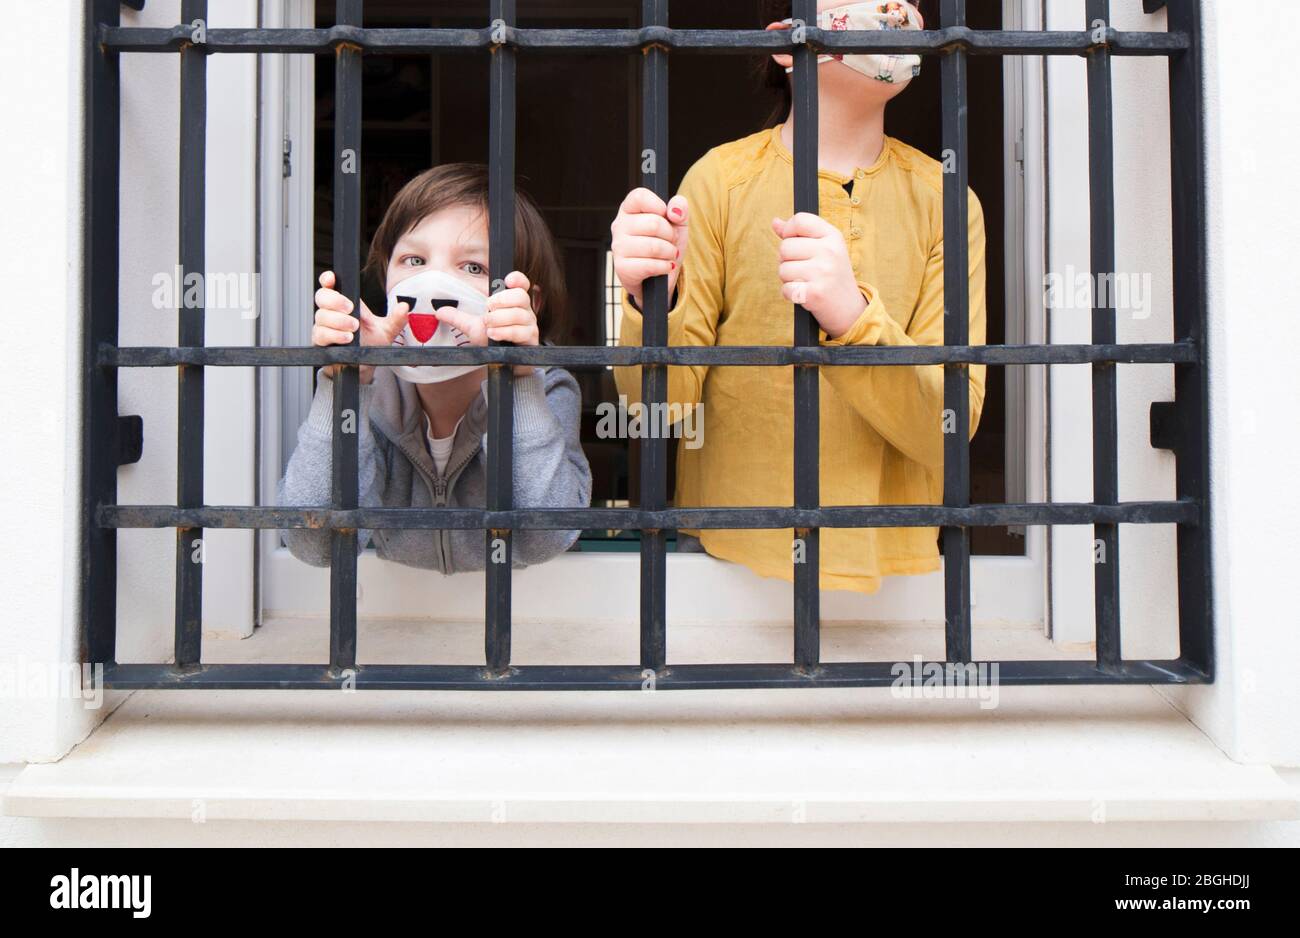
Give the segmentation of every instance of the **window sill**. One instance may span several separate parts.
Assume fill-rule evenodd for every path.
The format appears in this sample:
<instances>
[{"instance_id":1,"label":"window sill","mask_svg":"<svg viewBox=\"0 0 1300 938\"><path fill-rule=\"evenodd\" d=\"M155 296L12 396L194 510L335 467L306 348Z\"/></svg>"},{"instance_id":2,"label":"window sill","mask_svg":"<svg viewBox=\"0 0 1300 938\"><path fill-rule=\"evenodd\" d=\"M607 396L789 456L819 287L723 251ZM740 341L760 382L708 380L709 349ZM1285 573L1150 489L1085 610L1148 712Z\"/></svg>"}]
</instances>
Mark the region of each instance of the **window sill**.
<instances>
[{"instance_id":1,"label":"window sill","mask_svg":"<svg viewBox=\"0 0 1300 938\"><path fill-rule=\"evenodd\" d=\"M888 689L629 693L485 693L214 691L136 691L86 741L58 763L27 766L6 791L5 814L30 817L236 820L585 823L786 823L1233 821L1300 820L1300 793L1268 767L1235 764L1154 690L1142 687L1004 687L996 709L981 709L977 700L895 700ZM479 644L476 629L391 622L362 624L361 660L394 660L395 649L406 648L409 660L431 660ZM317 647L328 635L318 620L282 621L244 642L208 642L209 660L302 660L302 641ZM865 636L846 636L827 628L828 657L865 641L875 655L929 650L942 631L877 628ZM538 626L517 632L518 658L529 663L573 657L563 629ZM977 647L1012 658L1031 638L1019 629L997 636L976 631ZM674 661L704 652L683 629ZM770 653L787 644L789 636L756 627ZM768 653L747 641L729 646L727 656ZM614 641L635 640L635 623L626 623Z\"/></svg>"},{"instance_id":2,"label":"window sill","mask_svg":"<svg viewBox=\"0 0 1300 938\"><path fill-rule=\"evenodd\" d=\"M513 571L513 621L517 624L552 622L614 625L639 618L640 553L606 552L568 552L544 564ZM743 566L700 553L669 553L668 560L667 614L670 624L728 623L740 628L754 621L788 620L793 588L787 581L757 575ZM410 618L433 612L439 624L482 620L485 585L483 573L462 573L450 578L380 560L372 551L359 558L359 615L363 618ZM1027 557L975 557L972 562L973 617L976 625L1041 625L1044 620L1044 573L1039 563ZM938 624L944 621L943 574L887 578L878 593L870 595L846 591L823 591L821 602L822 622L871 620ZM302 564L285 549L270 550L262 576L265 608L312 616L328 616L329 571Z\"/></svg>"}]
</instances>

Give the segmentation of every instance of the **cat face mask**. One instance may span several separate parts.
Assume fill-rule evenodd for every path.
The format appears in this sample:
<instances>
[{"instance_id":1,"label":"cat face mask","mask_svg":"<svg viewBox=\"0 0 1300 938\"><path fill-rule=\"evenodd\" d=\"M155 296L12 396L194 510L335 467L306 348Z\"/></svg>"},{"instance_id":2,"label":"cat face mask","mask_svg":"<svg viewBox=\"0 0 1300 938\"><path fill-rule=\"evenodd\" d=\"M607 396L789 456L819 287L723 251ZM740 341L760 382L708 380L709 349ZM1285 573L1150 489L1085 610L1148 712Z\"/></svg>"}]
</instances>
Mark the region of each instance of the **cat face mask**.
<instances>
[{"instance_id":1,"label":"cat face mask","mask_svg":"<svg viewBox=\"0 0 1300 938\"><path fill-rule=\"evenodd\" d=\"M443 271L431 270L410 277L400 282L387 294L387 315L393 315L398 304L406 302L411 310L406 327L393 343L399 347L441 348L471 345L469 338L449 324L439 320L436 311L441 308L450 307L481 317L486 313L487 297L461 279ZM399 377L409 382L420 384L440 383L475 370L476 365L455 365L451 366L400 366L393 368Z\"/></svg>"},{"instance_id":2,"label":"cat face mask","mask_svg":"<svg viewBox=\"0 0 1300 938\"><path fill-rule=\"evenodd\" d=\"M826 31L873 30L919 30L924 27L912 5L896 0L875 0L871 2L849 4L823 11L818 14L818 27ZM819 55L818 64L837 61L873 79L889 84L905 83L920 74L921 57L914 55L848 54L850 55Z\"/></svg>"}]
</instances>

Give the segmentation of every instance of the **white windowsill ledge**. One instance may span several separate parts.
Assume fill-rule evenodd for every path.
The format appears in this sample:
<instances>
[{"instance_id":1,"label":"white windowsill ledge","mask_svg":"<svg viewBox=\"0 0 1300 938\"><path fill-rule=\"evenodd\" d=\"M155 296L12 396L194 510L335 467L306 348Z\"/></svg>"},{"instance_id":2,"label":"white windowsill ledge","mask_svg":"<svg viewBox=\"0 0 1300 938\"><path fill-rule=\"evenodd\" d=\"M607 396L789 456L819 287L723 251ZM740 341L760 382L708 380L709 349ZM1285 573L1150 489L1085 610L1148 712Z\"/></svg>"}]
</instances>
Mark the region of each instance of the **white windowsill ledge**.
<instances>
[{"instance_id":1,"label":"white windowsill ledge","mask_svg":"<svg viewBox=\"0 0 1300 938\"><path fill-rule=\"evenodd\" d=\"M998 708L984 711L975 700L896 700L887 689L618 692L143 691L132 694L88 739L57 763L26 766L5 792L4 814L29 817L431 822L742 823L1248 821L1300 819L1300 792L1267 767L1235 764L1154 689L1142 687L1001 687ZM481 627L449 628L388 621L360 626L362 660L454 660L481 649ZM281 620L243 642L205 642L205 660L317 661L328 631L322 622ZM724 645L694 630L679 631L670 659L775 660L788 651L789 629L753 628ZM826 654L849 648L879 660L909 660L913 650L931 654L943 631L878 628L823 631ZM593 659L568 653L574 646L599 651L591 634L572 646L555 627L520 627L515 657L527 663ZM1023 630L976 634L976 652L1022 658L1051 648L1040 636ZM632 622L599 655L636 639Z\"/></svg>"},{"instance_id":2,"label":"white windowsill ledge","mask_svg":"<svg viewBox=\"0 0 1300 938\"><path fill-rule=\"evenodd\" d=\"M982 711L971 701L899 701L880 690L617 693L136 692L93 736L58 763L26 766L5 793L5 814L32 817L218 819L319 821L683 823L787 823L1293 820L1300 819L1299 793L1267 767L1236 765L1153 691L1142 688L1004 688L999 710Z\"/></svg>"}]
</instances>

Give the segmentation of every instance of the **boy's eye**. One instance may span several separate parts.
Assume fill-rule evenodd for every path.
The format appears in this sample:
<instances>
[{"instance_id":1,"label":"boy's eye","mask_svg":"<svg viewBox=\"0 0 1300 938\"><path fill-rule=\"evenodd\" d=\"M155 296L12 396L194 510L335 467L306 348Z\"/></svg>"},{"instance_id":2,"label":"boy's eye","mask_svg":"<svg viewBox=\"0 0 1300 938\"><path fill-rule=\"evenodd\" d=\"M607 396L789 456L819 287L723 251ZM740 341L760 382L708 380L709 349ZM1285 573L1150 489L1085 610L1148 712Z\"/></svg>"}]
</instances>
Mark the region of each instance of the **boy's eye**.
<instances>
[{"instance_id":1,"label":"boy's eye","mask_svg":"<svg viewBox=\"0 0 1300 938\"><path fill-rule=\"evenodd\" d=\"M467 262L461 266L468 273L475 276L486 276L488 272L486 265L476 262Z\"/></svg>"},{"instance_id":2,"label":"boy's eye","mask_svg":"<svg viewBox=\"0 0 1300 938\"><path fill-rule=\"evenodd\" d=\"M422 257L411 255L402 258L400 263L406 266L423 266L425 262Z\"/></svg>"}]
</instances>

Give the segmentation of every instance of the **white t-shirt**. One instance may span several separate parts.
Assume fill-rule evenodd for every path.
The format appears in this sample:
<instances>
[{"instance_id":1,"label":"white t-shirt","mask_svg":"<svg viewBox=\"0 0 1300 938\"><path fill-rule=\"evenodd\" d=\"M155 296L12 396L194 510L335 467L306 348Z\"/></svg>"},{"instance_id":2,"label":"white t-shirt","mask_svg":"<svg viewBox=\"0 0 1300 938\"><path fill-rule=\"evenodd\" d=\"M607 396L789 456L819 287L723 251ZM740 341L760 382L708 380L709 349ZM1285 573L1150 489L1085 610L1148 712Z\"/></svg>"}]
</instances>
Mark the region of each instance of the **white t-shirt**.
<instances>
[{"instance_id":1,"label":"white t-shirt","mask_svg":"<svg viewBox=\"0 0 1300 938\"><path fill-rule=\"evenodd\" d=\"M431 427L426 414L426 437L437 472L439 476L444 475L453 447L456 433L465 416L458 421L451 434L444 438L434 438Z\"/></svg>"},{"instance_id":2,"label":"white t-shirt","mask_svg":"<svg viewBox=\"0 0 1300 938\"><path fill-rule=\"evenodd\" d=\"M445 438L435 438L432 434L431 424L426 413L426 437L434 463L439 477L444 474L453 448L455 436L464 419L464 415L459 419L451 434ZM481 392L484 399L488 399L487 383L485 379L481 386Z\"/></svg>"}]
</instances>

